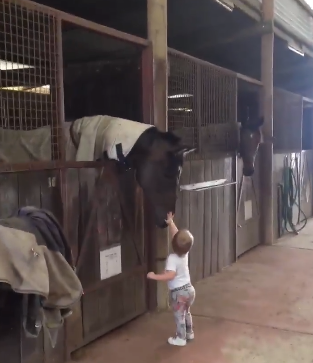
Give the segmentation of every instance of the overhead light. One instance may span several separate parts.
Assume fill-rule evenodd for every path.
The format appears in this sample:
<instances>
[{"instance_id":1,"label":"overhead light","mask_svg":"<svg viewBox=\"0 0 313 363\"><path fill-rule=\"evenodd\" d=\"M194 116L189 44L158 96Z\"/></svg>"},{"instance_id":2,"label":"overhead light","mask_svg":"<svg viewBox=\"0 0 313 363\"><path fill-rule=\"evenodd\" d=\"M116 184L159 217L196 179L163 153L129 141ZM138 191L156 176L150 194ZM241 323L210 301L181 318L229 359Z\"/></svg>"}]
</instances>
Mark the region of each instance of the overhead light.
<instances>
[{"instance_id":1,"label":"overhead light","mask_svg":"<svg viewBox=\"0 0 313 363\"><path fill-rule=\"evenodd\" d=\"M304 56L304 52L298 49L297 49L294 47L290 45L288 45L288 48L292 51L300 55L300 56Z\"/></svg>"},{"instance_id":2,"label":"overhead light","mask_svg":"<svg viewBox=\"0 0 313 363\"><path fill-rule=\"evenodd\" d=\"M229 0L215 0L215 1L226 9L231 12L234 10L234 4Z\"/></svg>"},{"instance_id":3,"label":"overhead light","mask_svg":"<svg viewBox=\"0 0 313 363\"><path fill-rule=\"evenodd\" d=\"M34 68L33 66L29 66L29 65L12 62L0 59L0 70L3 71L9 71L21 69L25 69Z\"/></svg>"},{"instance_id":4,"label":"overhead light","mask_svg":"<svg viewBox=\"0 0 313 363\"><path fill-rule=\"evenodd\" d=\"M189 94L174 94L176 95L171 95L167 97L171 99L180 98L184 98L193 97L193 95Z\"/></svg>"},{"instance_id":5,"label":"overhead light","mask_svg":"<svg viewBox=\"0 0 313 363\"><path fill-rule=\"evenodd\" d=\"M170 111L179 111L188 112L192 112L192 109L184 108L169 108Z\"/></svg>"},{"instance_id":6,"label":"overhead light","mask_svg":"<svg viewBox=\"0 0 313 363\"><path fill-rule=\"evenodd\" d=\"M42 85L44 86L35 87L29 88L31 87L23 86L15 86L5 87L1 87L0 90L12 91L21 92L26 92L40 94L44 94L49 95L50 93L50 85Z\"/></svg>"},{"instance_id":7,"label":"overhead light","mask_svg":"<svg viewBox=\"0 0 313 363\"><path fill-rule=\"evenodd\" d=\"M293 40L292 42L288 42L288 49L296 53L301 56L304 56L304 51L303 53L302 46L300 44L296 44Z\"/></svg>"}]
</instances>

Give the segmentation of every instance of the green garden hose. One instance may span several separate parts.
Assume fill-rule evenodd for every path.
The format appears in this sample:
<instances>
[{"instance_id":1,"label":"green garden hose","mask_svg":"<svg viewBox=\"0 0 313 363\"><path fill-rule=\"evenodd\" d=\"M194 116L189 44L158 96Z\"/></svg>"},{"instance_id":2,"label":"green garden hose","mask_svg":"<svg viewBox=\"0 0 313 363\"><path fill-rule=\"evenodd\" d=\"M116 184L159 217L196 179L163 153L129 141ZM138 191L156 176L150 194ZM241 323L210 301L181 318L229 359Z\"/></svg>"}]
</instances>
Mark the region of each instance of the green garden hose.
<instances>
[{"instance_id":1,"label":"green garden hose","mask_svg":"<svg viewBox=\"0 0 313 363\"><path fill-rule=\"evenodd\" d=\"M277 220L281 220L282 225L282 229L290 233L298 234L307 224L307 217L301 208L301 186L299 168L298 157L295 158L295 165L296 175L292 166L292 160L288 166L288 160L286 156L284 163L283 176L283 180L281 184L279 184L279 189L282 193L281 198L281 205L280 209L282 216ZM296 222L294 222L293 213L294 207L297 207L298 213ZM301 216L303 217L301 220Z\"/></svg>"}]
</instances>

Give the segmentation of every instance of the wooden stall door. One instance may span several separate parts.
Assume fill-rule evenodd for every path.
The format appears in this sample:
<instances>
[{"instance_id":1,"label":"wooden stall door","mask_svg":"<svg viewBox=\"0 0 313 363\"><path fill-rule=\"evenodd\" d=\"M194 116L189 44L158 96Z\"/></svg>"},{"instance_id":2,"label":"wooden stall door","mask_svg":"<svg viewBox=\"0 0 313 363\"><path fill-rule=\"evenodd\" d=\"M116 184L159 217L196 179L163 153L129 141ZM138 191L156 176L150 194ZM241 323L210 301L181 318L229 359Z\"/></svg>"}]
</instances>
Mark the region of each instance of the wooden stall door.
<instances>
[{"instance_id":1,"label":"wooden stall door","mask_svg":"<svg viewBox=\"0 0 313 363\"><path fill-rule=\"evenodd\" d=\"M237 257L260 244L260 211L259 188L259 154L258 152L255 163L255 174L251 177L244 177L243 180L241 200L237 202L238 213L237 216L237 247L236 249ZM238 159L237 178L238 182L237 186L238 190L238 200L239 198L240 188L242 177L243 164L241 159Z\"/></svg>"},{"instance_id":2,"label":"wooden stall door","mask_svg":"<svg viewBox=\"0 0 313 363\"><path fill-rule=\"evenodd\" d=\"M77 272L84 289L84 295L81 302L82 326L76 325L78 334L81 329L82 339L72 343L72 351L84 345L121 325L146 312L146 271L143 230L142 192L137 185L133 171L124 172L113 177L107 173L98 179L99 171L83 169L71 170L72 175L71 182L68 186L73 191L72 200L75 206L68 217L73 225L69 232L74 238L73 231L78 239L78 248L73 248L76 255L81 247L82 258L81 269ZM82 243L87 234L87 249L83 251ZM88 233L88 218L92 218L92 227ZM80 184L74 187L75 180ZM73 326L68 331L73 331Z\"/></svg>"},{"instance_id":3,"label":"wooden stall door","mask_svg":"<svg viewBox=\"0 0 313 363\"><path fill-rule=\"evenodd\" d=\"M178 196L176 208L175 220L179 228L188 228L194 236L195 242L190 253L190 259L189 259L191 278L194 283L218 272L235 261L235 185L230 185L223 187L210 189L202 191L181 191ZM224 178L231 182L232 178L232 157L210 160L194 160L185 162L180 183L182 185L214 180Z\"/></svg>"},{"instance_id":4,"label":"wooden stall door","mask_svg":"<svg viewBox=\"0 0 313 363\"><path fill-rule=\"evenodd\" d=\"M9 293L9 300L5 299L3 290L0 294L0 349L3 359L11 363L43 363L62 362L65 356L64 345L64 328L60 329L58 335L58 339L56 347L52 348L48 335L42 330L40 336L36 339L26 337L21 322L22 317L21 300L21 296L12 292ZM19 208L27 206L33 206L46 209L52 212L62 224L62 205L58 178L58 171L52 170L37 171L6 173L0 174L0 218L7 218L16 213Z\"/></svg>"}]
</instances>

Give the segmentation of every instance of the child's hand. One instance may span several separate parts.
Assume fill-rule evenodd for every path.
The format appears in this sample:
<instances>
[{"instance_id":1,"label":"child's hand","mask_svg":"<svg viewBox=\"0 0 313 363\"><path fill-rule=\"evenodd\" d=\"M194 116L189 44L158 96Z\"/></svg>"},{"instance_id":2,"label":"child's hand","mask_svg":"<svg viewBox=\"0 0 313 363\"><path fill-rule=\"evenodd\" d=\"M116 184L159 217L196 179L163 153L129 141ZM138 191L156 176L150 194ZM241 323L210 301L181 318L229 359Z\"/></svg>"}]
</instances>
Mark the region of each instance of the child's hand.
<instances>
[{"instance_id":1,"label":"child's hand","mask_svg":"<svg viewBox=\"0 0 313 363\"><path fill-rule=\"evenodd\" d=\"M147 274L147 278L150 279L154 279L155 273L154 272L150 272Z\"/></svg>"},{"instance_id":2,"label":"child's hand","mask_svg":"<svg viewBox=\"0 0 313 363\"><path fill-rule=\"evenodd\" d=\"M173 221L174 216L172 212L171 212L167 214L167 218L166 222L168 225L172 223Z\"/></svg>"}]
</instances>

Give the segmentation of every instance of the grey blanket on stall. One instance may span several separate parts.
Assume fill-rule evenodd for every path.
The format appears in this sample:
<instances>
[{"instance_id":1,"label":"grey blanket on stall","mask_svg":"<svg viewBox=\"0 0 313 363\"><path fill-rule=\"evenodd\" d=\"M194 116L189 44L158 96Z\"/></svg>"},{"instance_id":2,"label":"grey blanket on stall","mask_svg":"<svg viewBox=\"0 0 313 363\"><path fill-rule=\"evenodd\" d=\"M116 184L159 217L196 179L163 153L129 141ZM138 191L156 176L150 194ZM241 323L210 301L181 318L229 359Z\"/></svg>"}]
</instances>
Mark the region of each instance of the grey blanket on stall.
<instances>
[{"instance_id":1,"label":"grey blanket on stall","mask_svg":"<svg viewBox=\"0 0 313 363\"><path fill-rule=\"evenodd\" d=\"M72 127L72 131L74 139L78 146L77 150L72 141L70 133L71 122L64 123L63 126L66 160L77 161L93 161L102 158L103 153L106 152L109 159L119 160L116 149L116 146L120 144L124 157L126 157L142 133L149 128L154 127L151 125L107 115L97 115L74 120ZM50 125L31 130L15 130L0 128L0 161L16 163L21 163L39 160L44 161L51 161L51 129Z\"/></svg>"},{"instance_id":2,"label":"grey blanket on stall","mask_svg":"<svg viewBox=\"0 0 313 363\"><path fill-rule=\"evenodd\" d=\"M38 337L43 325L49 333L52 346L56 345L58 329L63 325L64 318L71 314L71 308L82 296L82 286L72 266L71 252L60 226L52 214L44 210L31 207L21 208L15 217L0 220L0 282L3 288L10 288L17 293L24 295L23 326L28 337Z\"/></svg>"}]
</instances>

